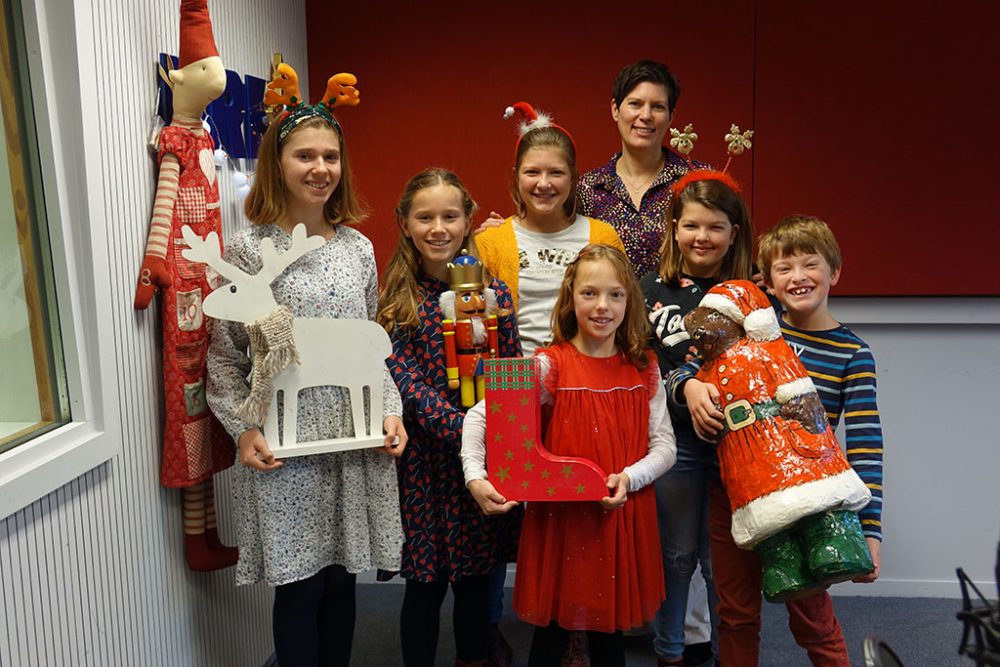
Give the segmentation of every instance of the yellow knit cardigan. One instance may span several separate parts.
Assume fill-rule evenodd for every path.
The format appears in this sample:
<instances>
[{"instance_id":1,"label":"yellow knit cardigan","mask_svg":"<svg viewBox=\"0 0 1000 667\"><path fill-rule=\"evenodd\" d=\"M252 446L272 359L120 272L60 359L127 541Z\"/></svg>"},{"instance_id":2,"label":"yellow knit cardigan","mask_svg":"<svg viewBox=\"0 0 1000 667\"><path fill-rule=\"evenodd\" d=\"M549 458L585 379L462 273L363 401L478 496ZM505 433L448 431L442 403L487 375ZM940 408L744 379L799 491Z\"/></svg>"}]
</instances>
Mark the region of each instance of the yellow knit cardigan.
<instances>
[{"instance_id":1,"label":"yellow knit cardigan","mask_svg":"<svg viewBox=\"0 0 1000 667\"><path fill-rule=\"evenodd\" d=\"M509 217L502 225L485 230L475 237L477 249L485 267L494 277L506 283L512 293L514 308L517 309L518 301L519 255L514 229L513 218ZM589 242L593 244L607 244L624 251L624 247L616 231L608 223L592 218L587 218L590 223Z\"/></svg>"}]
</instances>

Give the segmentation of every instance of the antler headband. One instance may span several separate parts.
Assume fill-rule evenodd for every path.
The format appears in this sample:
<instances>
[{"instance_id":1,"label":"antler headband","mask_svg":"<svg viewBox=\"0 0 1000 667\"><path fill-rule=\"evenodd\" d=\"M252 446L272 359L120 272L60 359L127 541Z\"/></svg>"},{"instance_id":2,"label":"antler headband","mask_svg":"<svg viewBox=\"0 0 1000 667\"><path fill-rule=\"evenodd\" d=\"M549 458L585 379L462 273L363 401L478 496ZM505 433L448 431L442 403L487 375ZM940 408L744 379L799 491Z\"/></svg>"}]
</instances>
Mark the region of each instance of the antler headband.
<instances>
[{"instance_id":1,"label":"antler headband","mask_svg":"<svg viewBox=\"0 0 1000 667\"><path fill-rule=\"evenodd\" d=\"M278 143L282 143L289 133L303 121L312 117L322 118L340 135L342 131L339 123L333 114L333 109L338 106L357 106L360 102L360 93L356 87L357 77L350 73L338 73L328 79L325 93L322 99L315 105L306 105L300 97L298 77L294 69L286 63L281 63L276 67L275 76L267 85L264 100L265 105L271 107L283 107L284 111L278 119L279 127Z\"/></svg>"},{"instance_id":2,"label":"antler headband","mask_svg":"<svg viewBox=\"0 0 1000 667\"><path fill-rule=\"evenodd\" d=\"M716 180L721 182L737 193L741 193L741 185L727 172L734 156L740 155L753 146L751 140L755 130L747 130L742 133L736 124L732 124L729 131L724 138L727 144L728 159L722 171L703 169L694 169L690 155L699 136L693 131L693 124L687 124L682 132L674 128L670 129L671 136L670 147L686 157L690 170L681 178L674 183L671 188L673 196L677 196L691 183L703 180Z\"/></svg>"}]
</instances>

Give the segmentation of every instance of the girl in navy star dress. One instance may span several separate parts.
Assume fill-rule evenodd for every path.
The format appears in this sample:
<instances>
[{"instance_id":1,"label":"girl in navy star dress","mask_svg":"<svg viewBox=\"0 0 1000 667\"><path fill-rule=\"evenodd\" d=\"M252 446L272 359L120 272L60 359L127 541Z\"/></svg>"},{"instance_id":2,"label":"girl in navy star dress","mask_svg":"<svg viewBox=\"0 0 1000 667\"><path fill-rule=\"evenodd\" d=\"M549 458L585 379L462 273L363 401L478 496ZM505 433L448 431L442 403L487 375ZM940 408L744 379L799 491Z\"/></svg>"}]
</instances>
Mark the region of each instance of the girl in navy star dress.
<instances>
[{"instance_id":1,"label":"girl in navy star dress","mask_svg":"<svg viewBox=\"0 0 1000 667\"><path fill-rule=\"evenodd\" d=\"M484 516L466 489L459 455L464 415L457 390L448 388L439 296L449 289L447 264L470 245L471 216L477 207L458 177L445 169L430 169L415 175L406 186L396 211L401 236L387 270L385 287L381 293L378 318L393 340L393 354L388 364L402 396L409 443L398 467L404 542L400 575L407 581L400 623L404 665L433 665L438 641L440 607L450 584L453 591L456 665L486 665L490 633L488 575L499 562L516 560L520 512L497 517ZM488 286L494 290L500 314L498 325L499 357L520 357L521 353L510 291L503 283L493 279Z\"/></svg>"}]
</instances>

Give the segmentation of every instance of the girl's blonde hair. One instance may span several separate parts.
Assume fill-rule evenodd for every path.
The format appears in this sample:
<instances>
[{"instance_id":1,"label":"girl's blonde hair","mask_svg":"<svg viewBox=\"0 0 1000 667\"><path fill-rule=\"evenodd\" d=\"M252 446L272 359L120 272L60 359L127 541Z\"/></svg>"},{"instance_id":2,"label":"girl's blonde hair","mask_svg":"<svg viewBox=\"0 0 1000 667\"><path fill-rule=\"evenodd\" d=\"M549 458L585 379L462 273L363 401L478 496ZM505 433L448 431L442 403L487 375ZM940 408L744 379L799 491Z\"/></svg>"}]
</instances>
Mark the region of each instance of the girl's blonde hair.
<instances>
[{"instance_id":1,"label":"girl's blonde hair","mask_svg":"<svg viewBox=\"0 0 1000 667\"><path fill-rule=\"evenodd\" d=\"M678 285L683 269L683 257L676 240L677 225L683 214L684 206L688 203L698 203L710 209L724 213L732 225L738 226L735 239L724 257L718 277L721 281L740 279L749 280L753 274L752 265L753 227L747 208L740 194L720 180L708 178L691 182L679 193L673 197L660 254L659 276L668 284Z\"/></svg>"},{"instance_id":2,"label":"girl's blonde hair","mask_svg":"<svg viewBox=\"0 0 1000 667\"><path fill-rule=\"evenodd\" d=\"M643 371L649 364L648 348L650 332L642 295L637 278L626 255L615 247L602 244L590 244L583 248L566 269L553 312L552 324L553 344L571 340L578 332L580 327L576 319L573 294L574 285L580 264L584 262L606 261L612 265L619 281L626 290L627 300L623 321L615 333L615 345L631 364Z\"/></svg>"},{"instance_id":3,"label":"girl's blonde hair","mask_svg":"<svg viewBox=\"0 0 1000 667\"><path fill-rule=\"evenodd\" d=\"M522 219L526 214L526 206L518 190L519 173L524 157L528 150L535 148L553 148L559 150L567 164L571 177L571 182L568 196L562 207L567 218L571 219L575 216L577 207L576 192L579 179L579 173L577 169L575 147L573 141L565 132L558 128L549 126L528 131L520 140L517 146L511 186L511 195L517 208L517 213Z\"/></svg>"},{"instance_id":4,"label":"girl's blonde hair","mask_svg":"<svg viewBox=\"0 0 1000 667\"><path fill-rule=\"evenodd\" d=\"M281 149L279 142L279 121L271 123L261 140L259 148L257 167L251 187L244 203L245 216L254 224L267 224L279 221L285 214L287 193L280 163ZM285 137L284 144L297 133L308 128L326 128L337 135L340 146L341 175L339 184L324 205L324 216L331 225L360 223L367 217L368 211L354 189L347 147L341 131L320 117L313 117L302 122Z\"/></svg>"},{"instance_id":5,"label":"girl's blonde hair","mask_svg":"<svg viewBox=\"0 0 1000 667\"><path fill-rule=\"evenodd\" d=\"M422 190L439 185L448 185L456 188L460 195L463 213L470 224L470 231L463 240L461 247L476 255L475 245L471 232L471 218L478 207L460 178L453 172L440 168L429 168L415 175L406 184L395 211L397 222L400 228L400 234L395 251L386 269L384 286L380 293L376 321L390 333L397 327L411 328L419 325L418 310L426 295L417 282L422 269L421 257L412 239L401 232L411 211L414 197Z\"/></svg>"}]
</instances>

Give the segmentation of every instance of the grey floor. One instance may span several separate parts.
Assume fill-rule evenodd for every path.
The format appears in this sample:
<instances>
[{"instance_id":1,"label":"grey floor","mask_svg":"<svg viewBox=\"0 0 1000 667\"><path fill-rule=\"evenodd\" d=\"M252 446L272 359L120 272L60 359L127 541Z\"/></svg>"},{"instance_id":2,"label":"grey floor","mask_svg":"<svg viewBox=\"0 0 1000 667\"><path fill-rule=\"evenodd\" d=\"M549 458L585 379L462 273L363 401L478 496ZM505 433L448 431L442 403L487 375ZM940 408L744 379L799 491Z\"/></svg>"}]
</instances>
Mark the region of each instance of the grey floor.
<instances>
[{"instance_id":1,"label":"grey floor","mask_svg":"<svg viewBox=\"0 0 1000 667\"><path fill-rule=\"evenodd\" d=\"M975 663L957 654L963 626L955 617L962 601L953 599L905 598L837 597L835 607L849 646L852 664L864 665L862 646L865 636L876 635L887 641L907 667L969 667ZM398 627L398 618L404 587L396 584L358 584L358 622L355 636L353 664L365 667L395 667L401 664ZM795 645L787 628L787 615L783 606L764 604L760 665L764 667L793 667L810 665L805 653ZM532 627L518 621L511 608L509 588L501 628L514 648L514 665L525 665ZM451 626L451 599L449 595L442 608L440 636L437 665L451 667L454 663L454 647ZM655 667L655 660L649 636L627 637L628 666Z\"/></svg>"}]
</instances>

